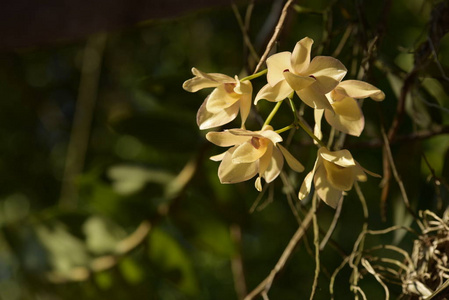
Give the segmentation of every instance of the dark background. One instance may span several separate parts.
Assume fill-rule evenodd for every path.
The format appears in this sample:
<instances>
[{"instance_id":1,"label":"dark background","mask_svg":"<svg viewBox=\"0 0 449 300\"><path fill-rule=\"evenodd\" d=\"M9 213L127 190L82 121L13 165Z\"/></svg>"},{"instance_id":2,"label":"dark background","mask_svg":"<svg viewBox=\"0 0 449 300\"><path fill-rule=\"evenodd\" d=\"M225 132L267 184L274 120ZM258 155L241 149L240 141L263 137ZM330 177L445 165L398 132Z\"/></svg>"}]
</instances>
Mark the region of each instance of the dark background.
<instances>
[{"instance_id":1,"label":"dark background","mask_svg":"<svg viewBox=\"0 0 449 300\"><path fill-rule=\"evenodd\" d=\"M255 212L248 212L259 196L252 181L233 185L220 185L217 175L218 164L207 159L223 150L208 143L195 124L196 112L209 91L191 94L182 90L182 83L191 77L191 67L232 76L250 74L254 67L229 1L99 1L94 3L67 1L8 1L1 4L0 21L0 299L240 299L245 288L248 293L269 274L298 226L295 214L302 218L310 205L287 197L296 196L303 179L315 162L316 148L302 131L295 132L289 150L306 166L306 172L297 174L285 167L285 173L294 189L292 195L279 177L263 195ZM308 1L297 1L290 10L276 46L277 51L292 51L296 42L308 35L315 40L313 55L332 55L346 38L337 56L349 69L346 79L363 79L382 89L387 94L384 103L364 100L365 130L360 138L346 137L345 146L365 168L384 176L381 125L388 131L396 119L400 119L397 132L391 141L393 155L414 211L430 209L441 215L448 202L449 148L449 73L448 2L419 0L373 1ZM351 251L363 224L362 208L355 191L350 191L344 201L341 215L330 244L321 253L322 271L315 299L330 299L328 287L331 273ZM270 299L301 299L309 297L314 273L313 232L309 229L269 292ZM389 188L383 197L379 179L372 177L361 185L369 207L369 229L381 229L392 225L417 226L405 208L396 181L390 175ZM235 6L244 20L249 4L254 3L248 34L258 54L262 54L279 17L283 1L238 1ZM411 252L414 237L397 231L389 234L367 237L366 248L384 244L394 244ZM335 289L336 299L353 298L349 282L351 269L346 266L338 276ZM260 130L260 120L267 116L274 104L261 100L248 119L248 129ZM383 289L370 274L365 274L361 286L370 299L383 299ZM331 208L321 204L317 218L324 234L335 213ZM272 123L276 130L291 123L291 112L283 106ZM242 286L235 286L235 281L242 283L235 266L243 266L245 278ZM305 108L305 120L313 124L313 110ZM252 81L256 90L266 83L263 77ZM391 292L396 296L401 293L401 286L391 284ZM397 106L402 99L405 103L402 112ZM236 121L227 128L241 125ZM325 125L325 138L330 134Z\"/></svg>"}]
</instances>

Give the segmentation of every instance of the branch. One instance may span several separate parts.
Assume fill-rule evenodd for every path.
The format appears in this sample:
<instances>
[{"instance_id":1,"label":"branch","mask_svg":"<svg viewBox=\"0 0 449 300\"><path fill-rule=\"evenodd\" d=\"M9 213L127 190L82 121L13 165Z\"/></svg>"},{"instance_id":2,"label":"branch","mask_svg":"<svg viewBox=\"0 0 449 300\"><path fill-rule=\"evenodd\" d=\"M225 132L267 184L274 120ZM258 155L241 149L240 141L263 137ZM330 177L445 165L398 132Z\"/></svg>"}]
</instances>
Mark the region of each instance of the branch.
<instances>
[{"instance_id":1,"label":"branch","mask_svg":"<svg viewBox=\"0 0 449 300\"><path fill-rule=\"evenodd\" d=\"M313 216L315 212L313 209L310 209L303 221L291 239L288 244L275 266L267 277L250 293L243 300L250 300L262 293L267 293L271 287L272 284L275 277L284 266L291 255L293 250L301 239L310 225Z\"/></svg>"},{"instance_id":2,"label":"branch","mask_svg":"<svg viewBox=\"0 0 449 300\"><path fill-rule=\"evenodd\" d=\"M254 71L256 74L262 65L266 60L273 47L275 42L279 35L284 24L287 14L287 12L294 0L288 0L286 4L285 4L283 8L278 22L275 28L273 35L268 44L263 55L262 56L256 67Z\"/></svg>"}]
</instances>

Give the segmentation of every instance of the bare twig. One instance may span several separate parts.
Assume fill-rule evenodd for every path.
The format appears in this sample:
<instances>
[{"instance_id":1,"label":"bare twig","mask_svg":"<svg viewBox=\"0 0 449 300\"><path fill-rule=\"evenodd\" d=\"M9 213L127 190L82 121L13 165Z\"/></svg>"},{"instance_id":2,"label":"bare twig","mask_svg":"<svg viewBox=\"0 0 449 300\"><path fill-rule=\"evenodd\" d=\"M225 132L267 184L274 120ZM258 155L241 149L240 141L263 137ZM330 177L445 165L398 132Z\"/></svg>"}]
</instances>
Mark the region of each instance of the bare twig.
<instances>
[{"instance_id":1,"label":"bare twig","mask_svg":"<svg viewBox=\"0 0 449 300\"><path fill-rule=\"evenodd\" d=\"M250 37L249 39L247 24L245 25L238 10L237 5L233 2L231 6L237 21L242 32L244 42L254 60L258 62L260 58L259 57L252 43Z\"/></svg>"},{"instance_id":2,"label":"bare twig","mask_svg":"<svg viewBox=\"0 0 449 300\"><path fill-rule=\"evenodd\" d=\"M270 289L274 279L278 272L283 269L288 259L291 255L293 250L304 235L312 220L314 213L313 209L310 209L303 221L290 240L287 246L284 250L281 256L275 266L267 277L252 291L243 299L248 300L254 299L258 295L265 293L266 294Z\"/></svg>"},{"instance_id":3,"label":"bare twig","mask_svg":"<svg viewBox=\"0 0 449 300\"><path fill-rule=\"evenodd\" d=\"M405 187L397 171L391 151L388 138L382 125L381 130L385 145L384 148L385 149L389 164L391 168L393 174L399 186L402 196L405 205L410 214L412 215L417 223L420 227L422 230L423 228L422 222L417 218L417 217L415 213L411 207L410 204Z\"/></svg>"},{"instance_id":4,"label":"bare twig","mask_svg":"<svg viewBox=\"0 0 449 300\"><path fill-rule=\"evenodd\" d=\"M263 64L266 60L270 52L273 47L275 42L279 35L284 24L287 14L288 10L293 2L295 1L293 0L288 0L284 6L281 13L280 17L276 26L273 34L272 37L267 45L266 49L256 67L253 73L257 73Z\"/></svg>"},{"instance_id":5,"label":"bare twig","mask_svg":"<svg viewBox=\"0 0 449 300\"><path fill-rule=\"evenodd\" d=\"M330 238L336 227L342 209L344 197L342 195L342 197L338 203L338 205L335 212L334 217L330 226L326 234L321 242L320 247L320 251L322 251Z\"/></svg>"},{"instance_id":6,"label":"bare twig","mask_svg":"<svg viewBox=\"0 0 449 300\"><path fill-rule=\"evenodd\" d=\"M101 63L106 42L106 33L101 33L92 36L87 40L83 55L81 74L76 107L66 158L59 203L59 207L67 209L74 209L77 205L77 189L75 183L76 178L82 173L84 166L84 162L89 140L91 123L92 123L93 113L97 97L98 87L98 83L101 71Z\"/></svg>"},{"instance_id":7,"label":"bare twig","mask_svg":"<svg viewBox=\"0 0 449 300\"><path fill-rule=\"evenodd\" d=\"M317 217L317 207L319 199L316 193L314 193L312 201L312 209L314 212L312 220L313 222L314 241L315 251L315 270L311 293L309 299L313 300L318 284L318 282L320 271L320 248L319 233L319 229Z\"/></svg>"},{"instance_id":8,"label":"bare twig","mask_svg":"<svg viewBox=\"0 0 449 300\"><path fill-rule=\"evenodd\" d=\"M150 222L145 220L139 225L133 233L118 243L117 244L113 255L107 255L95 258L90 262L89 266L82 266L74 268L67 273L51 272L47 273L46 276L49 281L53 283L60 283L84 281L86 280L94 273L108 270L115 266L121 260L119 259L128 253L144 242L151 228Z\"/></svg>"},{"instance_id":9,"label":"bare twig","mask_svg":"<svg viewBox=\"0 0 449 300\"><path fill-rule=\"evenodd\" d=\"M239 225L233 224L230 228L231 239L235 245L236 251L231 260L231 267L233 275L234 281L234 285L238 299L244 299L245 295L247 294L247 290L244 272L243 266L243 262L241 254L241 229Z\"/></svg>"}]
</instances>

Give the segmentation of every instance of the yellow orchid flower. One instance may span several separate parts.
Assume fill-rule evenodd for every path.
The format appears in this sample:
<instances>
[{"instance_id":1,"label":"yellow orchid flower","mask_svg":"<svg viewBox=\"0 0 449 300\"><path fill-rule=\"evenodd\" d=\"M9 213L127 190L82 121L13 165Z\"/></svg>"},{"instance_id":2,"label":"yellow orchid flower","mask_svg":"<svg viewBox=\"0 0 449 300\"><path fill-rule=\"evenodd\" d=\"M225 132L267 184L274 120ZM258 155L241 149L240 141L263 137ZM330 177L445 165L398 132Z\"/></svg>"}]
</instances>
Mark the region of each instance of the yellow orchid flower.
<instances>
[{"instance_id":1,"label":"yellow orchid flower","mask_svg":"<svg viewBox=\"0 0 449 300\"><path fill-rule=\"evenodd\" d=\"M200 129L207 129L217 127L228 123L235 119L240 111L242 123L242 128L244 128L244 124L249 114L251 106L252 89L252 85L250 81L245 81L241 82L237 76L233 78L223 74L215 73L205 73L193 67L192 72L195 77L184 82L183 87L186 91L193 92L206 88L216 88L208 95L198 111L197 116L197 123Z\"/></svg>"},{"instance_id":2,"label":"yellow orchid flower","mask_svg":"<svg viewBox=\"0 0 449 300\"><path fill-rule=\"evenodd\" d=\"M359 163L353 159L352 155L348 150L330 151L324 147L321 147L318 151L317 158L313 170L307 174L301 187L298 196L300 200L304 199L310 192L313 181L317 195L326 203L335 209L343 194L343 192L351 190L355 181L366 181L367 179L366 173L378 177L380 176L370 172L361 167Z\"/></svg>"},{"instance_id":3,"label":"yellow orchid flower","mask_svg":"<svg viewBox=\"0 0 449 300\"><path fill-rule=\"evenodd\" d=\"M219 146L226 147L232 147L224 153L211 157L211 160L217 161L221 161L218 171L218 175L221 183L236 183L248 180L258 174L259 175L255 182L255 186L258 191L262 190L261 178L264 178L267 183L272 182L280 173L284 163L284 158L292 169L298 172L302 172L304 168L301 163L292 156L289 151L279 144L282 140L281 136L273 130L272 126L266 125L261 131L252 131L241 129L232 129L221 132L211 132L207 133L206 138L211 142Z\"/></svg>"},{"instance_id":4,"label":"yellow orchid flower","mask_svg":"<svg viewBox=\"0 0 449 300\"><path fill-rule=\"evenodd\" d=\"M346 80L339 83L331 92L326 95L333 109L331 110L325 109L315 114L315 121L316 125L315 129L315 133L320 132L321 118L323 112L328 123L339 131L355 136L360 136L360 135L364 128L365 122L364 117L359 105L355 99L361 99L369 97L376 101L384 101L385 95L381 90L370 84L362 81L354 80Z\"/></svg>"},{"instance_id":5,"label":"yellow orchid flower","mask_svg":"<svg viewBox=\"0 0 449 300\"><path fill-rule=\"evenodd\" d=\"M292 53L287 51L278 53L271 56L266 61L268 70L267 75L268 84L263 87L256 96L255 100L255 104L261 99L265 99L269 101L276 102L283 100L295 91L302 101L313 108L324 109L324 108L333 109L325 95L334 89L345 75L347 70L343 64L338 60L332 57L326 56L317 56L310 60L312 44L313 40L307 37L299 41L296 45Z\"/></svg>"}]
</instances>

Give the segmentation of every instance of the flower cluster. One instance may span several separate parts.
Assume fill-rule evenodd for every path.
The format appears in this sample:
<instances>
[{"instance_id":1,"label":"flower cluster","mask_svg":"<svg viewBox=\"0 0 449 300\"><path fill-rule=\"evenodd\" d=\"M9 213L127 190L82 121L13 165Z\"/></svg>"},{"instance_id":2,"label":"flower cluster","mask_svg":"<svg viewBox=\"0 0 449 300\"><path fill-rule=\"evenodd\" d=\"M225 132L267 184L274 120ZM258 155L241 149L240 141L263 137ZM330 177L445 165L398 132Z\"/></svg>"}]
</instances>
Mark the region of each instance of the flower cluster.
<instances>
[{"instance_id":1,"label":"flower cluster","mask_svg":"<svg viewBox=\"0 0 449 300\"><path fill-rule=\"evenodd\" d=\"M285 129L276 131L269 125L269 118L260 131L252 131L245 129L245 123L251 109L253 88L250 79L267 73L267 84L255 95L254 106L262 99L273 102L280 102L293 97L294 93L307 105L315 109L315 134L306 130L320 145L314 167L305 178L299 192L299 198L304 199L309 193L313 183L318 196L331 207L336 207L344 192L351 190L355 181L367 181L366 173L377 175L367 171L354 159L348 150L329 151L321 140L321 120L323 115L328 123L337 130L350 135L359 136L364 129L364 116L356 99L363 99L369 97L376 101L382 101L385 97L384 93L373 85L357 80L343 80L348 70L338 59L327 56L318 56L311 58L313 40L307 37L298 42L292 52L280 52L269 57L266 62L267 70L240 80L237 76L233 78L219 73L204 73L192 67L194 77L184 82L183 88L191 93L206 88L214 88L204 101L197 113L197 123L200 129L216 128L234 120L240 112L241 120L241 128L207 133L206 138L211 142L222 147L231 147L225 152L210 158L215 161L221 161L218 172L221 183L235 183L248 180L257 175L255 186L257 190L262 191L262 178L269 184L280 174L285 160L291 169L297 172L305 171L303 165L281 144L283 140L279 133ZM300 125L305 128L294 114L295 121L290 128ZM289 101L294 111L294 103Z\"/></svg>"}]
</instances>

